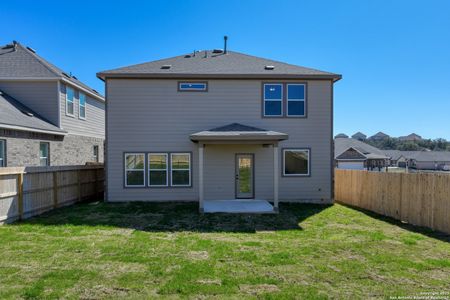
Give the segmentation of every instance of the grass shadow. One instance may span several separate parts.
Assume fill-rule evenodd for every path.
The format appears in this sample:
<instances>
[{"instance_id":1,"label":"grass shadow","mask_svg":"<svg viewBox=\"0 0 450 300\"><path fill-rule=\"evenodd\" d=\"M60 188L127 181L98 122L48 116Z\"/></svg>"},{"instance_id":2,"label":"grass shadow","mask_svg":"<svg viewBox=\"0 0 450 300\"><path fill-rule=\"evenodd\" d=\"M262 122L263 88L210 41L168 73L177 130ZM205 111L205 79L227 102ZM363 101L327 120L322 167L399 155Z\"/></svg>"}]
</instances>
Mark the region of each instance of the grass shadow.
<instances>
[{"instance_id":1,"label":"grass shadow","mask_svg":"<svg viewBox=\"0 0 450 300\"><path fill-rule=\"evenodd\" d=\"M172 232L181 231L204 232L231 232L254 233L258 231L302 230L299 223L313 215L320 213L332 205L308 204L294 204L282 203L278 214L202 214L198 212L198 203L190 202L172 202L166 203L142 202L116 203L93 202L89 203L82 203L72 206L58 209L16 224L61 225L111 226L153 232Z\"/></svg>"},{"instance_id":2,"label":"grass shadow","mask_svg":"<svg viewBox=\"0 0 450 300\"><path fill-rule=\"evenodd\" d=\"M340 205L353 209L362 213L372 218L382 221L409 231L422 234L435 239L450 243L450 234L438 231L435 231L429 228L415 225L400 221L391 217L386 216L367 210L339 202Z\"/></svg>"}]
</instances>

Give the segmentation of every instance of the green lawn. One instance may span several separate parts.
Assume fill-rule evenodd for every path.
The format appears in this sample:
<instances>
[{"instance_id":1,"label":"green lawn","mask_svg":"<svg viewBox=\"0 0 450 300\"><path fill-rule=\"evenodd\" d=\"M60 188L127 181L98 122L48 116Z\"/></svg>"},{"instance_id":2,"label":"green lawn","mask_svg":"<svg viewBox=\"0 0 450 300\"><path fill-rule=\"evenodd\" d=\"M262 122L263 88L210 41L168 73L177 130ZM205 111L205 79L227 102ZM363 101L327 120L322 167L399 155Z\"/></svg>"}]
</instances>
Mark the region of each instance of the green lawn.
<instances>
[{"instance_id":1,"label":"green lawn","mask_svg":"<svg viewBox=\"0 0 450 300\"><path fill-rule=\"evenodd\" d=\"M67 298L71 299L134 298L232 298L236 299L257 298L324 298L354 299L359 298L385 298L402 295L418 295L422 292L450 292L450 237L398 223L339 205L330 206L282 204L279 215L199 215L196 204L118 204L90 203L64 208L24 222L0 227L0 298Z\"/></svg>"}]
</instances>

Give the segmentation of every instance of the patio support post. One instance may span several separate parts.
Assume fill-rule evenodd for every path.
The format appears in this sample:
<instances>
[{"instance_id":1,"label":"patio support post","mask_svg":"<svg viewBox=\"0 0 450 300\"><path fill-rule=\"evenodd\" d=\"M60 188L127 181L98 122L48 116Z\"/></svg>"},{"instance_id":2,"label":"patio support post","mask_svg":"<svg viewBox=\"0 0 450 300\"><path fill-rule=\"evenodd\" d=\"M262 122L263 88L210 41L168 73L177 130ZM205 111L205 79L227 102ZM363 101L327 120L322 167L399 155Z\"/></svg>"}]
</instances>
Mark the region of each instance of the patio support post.
<instances>
[{"instance_id":1,"label":"patio support post","mask_svg":"<svg viewBox=\"0 0 450 300\"><path fill-rule=\"evenodd\" d=\"M274 208L276 212L278 209L278 204L279 198L278 200L279 192L279 160L278 147L278 143L274 143L273 146L273 157L274 161L273 163L274 167L273 180L273 189L274 193L273 197L274 203Z\"/></svg>"},{"instance_id":2,"label":"patio support post","mask_svg":"<svg viewBox=\"0 0 450 300\"><path fill-rule=\"evenodd\" d=\"M204 172L203 168L204 164L204 144L201 144L200 142L198 152L199 150L199 168L198 166L199 174L199 206L200 212L203 212L204 191Z\"/></svg>"}]
</instances>

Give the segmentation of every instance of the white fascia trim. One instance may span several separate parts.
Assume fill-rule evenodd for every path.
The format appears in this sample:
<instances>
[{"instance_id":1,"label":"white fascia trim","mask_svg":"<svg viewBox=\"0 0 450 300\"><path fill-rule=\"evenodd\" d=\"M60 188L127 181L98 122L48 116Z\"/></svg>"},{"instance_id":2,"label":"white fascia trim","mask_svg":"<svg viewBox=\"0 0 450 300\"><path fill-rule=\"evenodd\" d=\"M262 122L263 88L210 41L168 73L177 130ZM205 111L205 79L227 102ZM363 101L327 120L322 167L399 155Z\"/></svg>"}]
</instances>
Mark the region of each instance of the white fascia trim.
<instances>
[{"instance_id":1,"label":"white fascia trim","mask_svg":"<svg viewBox=\"0 0 450 300\"><path fill-rule=\"evenodd\" d=\"M0 124L0 128L10 129L12 130L25 131L32 132L43 133L47 134L64 136L67 135L67 132L62 132L47 130L32 128L31 128L20 126L5 124Z\"/></svg>"},{"instance_id":2,"label":"white fascia trim","mask_svg":"<svg viewBox=\"0 0 450 300\"><path fill-rule=\"evenodd\" d=\"M66 84L76 88L80 90L89 95L97 100L102 101L100 102L105 102L105 101L104 97L101 96L92 92L81 86L65 78L61 77L60 80L61 80Z\"/></svg>"},{"instance_id":3,"label":"white fascia trim","mask_svg":"<svg viewBox=\"0 0 450 300\"><path fill-rule=\"evenodd\" d=\"M0 80L3 81L55 81L61 79L57 77L0 77Z\"/></svg>"}]
</instances>

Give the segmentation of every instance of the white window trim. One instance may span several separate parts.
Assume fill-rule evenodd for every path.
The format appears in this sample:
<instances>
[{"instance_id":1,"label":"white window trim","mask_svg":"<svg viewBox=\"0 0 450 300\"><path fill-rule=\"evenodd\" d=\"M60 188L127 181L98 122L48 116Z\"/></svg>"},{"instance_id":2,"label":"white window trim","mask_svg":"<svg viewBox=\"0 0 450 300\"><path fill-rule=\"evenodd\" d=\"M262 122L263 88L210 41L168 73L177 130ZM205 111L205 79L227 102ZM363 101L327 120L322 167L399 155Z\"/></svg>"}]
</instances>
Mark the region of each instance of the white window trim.
<instances>
[{"instance_id":1,"label":"white window trim","mask_svg":"<svg viewBox=\"0 0 450 300\"><path fill-rule=\"evenodd\" d=\"M75 90L72 88L68 86L66 86L66 115L71 117L75 117ZM71 102L73 106L73 114L69 113L68 108L68 103ZM73 91L73 97L72 101L69 100L68 93L69 95L68 91L69 89Z\"/></svg>"},{"instance_id":2,"label":"white window trim","mask_svg":"<svg viewBox=\"0 0 450 300\"><path fill-rule=\"evenodd\" d=\"M305 177L310 176L311 170L310 171L311 165L310 149L306 148L289 148L287 149L283 149L283 155L282 159L283 169L283 176L288 177ZM288 151L304 151L308 153L308 165L307 163L308 168L308 172L305 174L286 174L285 171L285 166L286 152Z\"/></svg>"},{"instance_id":3,"label":"white window trim","mask_svg":"<svg viewBox=\"0 0 450 300\"><path fill-rule=\"evenodd\" d=\"M266 117L282 117L284 113L283 104L283 92L284 94L283 88L283 84L281 83L264 83L263 86L263 116ZM265 89L266 85L277 85L281 87L281 98L279 99L266 99L265 94ZM267 115L265 109L265 105L266 101L279 101L281 104L281 110L279 115Z\"/></svg>"},{"instance_id":4,"label":"white window trim","mask_svg":"<svg viewBox=\"0 0 450 300\"><path fill-rule=\"evenodd\" d=\"M191 153L188 152L184 153L185 152L181 152L177 153L170 153L170 172L171 178L170 182L172 187L190 187L191 185L192 170L191 172L192 167L191 154ZM172 164L174 154L175 155L188 155L189 161L189 167L188 169L173 169ZM189 171L189 183L186 185L180 185L178 184L174 185L173 182L173 172L174 170L177 171Z\"/></svg>"},{"instance_id":5,"label":"white window trim","mask_svg":"<svg viewBox=\"0 0 450 300\"><path fill-rule=\"evenodd\" d=\"M46 166L50 166L50 144L47 142L40 142L39 145L39 159L40 157L39 166L40 164L40 163L42 159L46 159ZM47 147L47 156L45 157L41 156L40 153L40 148L42 144L45 144Z\"/></svg>"},{"instance_id":6,"label":"white window trim","mask_svg":"<svg viewBox=\"0 0 450 300\"><path fill-rule=\"evenodd\" d=\"M78 110L79 114L79 119L84 120L86 120L87 114L87 110L86 108L87 104L86 106L87 101L86 97L88 97L83 93L79 92L79 112ZM82 108L81 101L81 95L85 96L84 97L84 107L83 105L84 109L84 117L81 116L81 106Z\"/></svg>"},{"instance_id":7,"label":"white window trim","mask_svg":"<svg viewBox=\"0 0 450 300\"><path fill-rule=\"evenodd\" d=\"M179 81L178 86L179 91L207 91L207 83L205 82L180 82ZM183 87L181 86L187 84L200 84L204 85L204 88L199 89L197 88L181 88Z\"/></svg>"},{"instance_id":8,"label":"white window trim","mask_svg":"<svg viewBox=\"0 0 450 300\"><path fill-rule=\"evenodd\" d=\"M149 188L158 187L168 187L169 183L168 176L169 170L169 166L168 153L148 153L147 157L148 169L148 181L147 183ZM164 185L151 185L150 178L150 172L153 171L166 171L166 184ZM161 155L165 156L166 162L166 168L164 169L151 169L150 164L150 157L153 155Z\"/></svg>"},{"instance_id":9,"label":"white window trim","mask_svg":"<svg viewBox=\"0 0 450 300\"><path fill-rule=\"evenodd\" d=\"M0 147L2 151L3 155L3 157L0 156L0 167L6 167L6 140L2 139L0 139Z\"/></svg>"},{"instance_id":10,"label":"white window trim","mask_svg":"<svg viewBox=\"0 0 450 300\"><path fill-rule=\"evenodd\" d=\"M293 84L289 83L287 84L286 85L286 91L287 95L286 100L286 108L287 112L286 116L291 117L305 117L306 115L306 84ZM289 86L304 86L304 95L303 99L289 99ZM289 114L289 102L303 102L304 106L304 113L300 115L301 114Z\"/></svg>"},{"instance_id":11,"label":"white window trim","mask_svg":"<svg viewBox=\"0 0 450 300\"><path fill-rule=\"evenodd\" d=\"M141 152L137 153L130 152L124 154L124 183L125 187L145 187L146 185L146 178L145 165L146 163L145 158L146 154ZM144 162L143 169L128 169L127 166L127 156L131 156L129 155L142 155L144 159ZM143 185L128 185L127 182L127 172L130 171L142 171L143 175Z\"/></svg>"}]
</instances>

